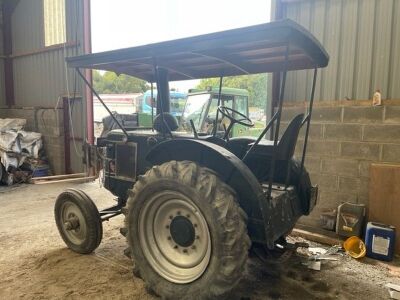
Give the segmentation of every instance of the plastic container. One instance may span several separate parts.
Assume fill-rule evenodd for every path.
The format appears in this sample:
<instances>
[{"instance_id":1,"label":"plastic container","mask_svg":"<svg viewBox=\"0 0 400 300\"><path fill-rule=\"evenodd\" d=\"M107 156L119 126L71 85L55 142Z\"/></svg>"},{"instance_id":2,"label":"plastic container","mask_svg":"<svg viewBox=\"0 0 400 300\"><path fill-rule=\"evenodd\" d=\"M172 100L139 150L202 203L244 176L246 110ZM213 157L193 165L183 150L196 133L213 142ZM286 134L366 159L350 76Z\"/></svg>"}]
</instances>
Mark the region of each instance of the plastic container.
<instances>
[{"instance_id":1,"label":"plastic container","mask_svg":"<svg viewBox=\"0 0 400 300\"><path fill-rule=\"evenodd\" d=\"M351 236L343 243L343 247L350 256L357 259L360 258L364 257L366 254L366 247L364 243L359 237L355 236Z\"/></svg>"},{"instance_id":2,"label":"plastic container","mask_svg":"<svg viewBox=\"0 0 400 300\"><path fill-rule=\"evenodd\" d=\"M330 212L322 213L320 216L320 223L322 228L327 230L334 231L335 231L337 215L337 211L334 211Z\"/></svg>"},{"instance_id":3,"label":"plastic container","mask_svg":"<svg viewBox=\"0 0 400 300\"><path fill-rule=\"evenodd\" d=\"M352 236L356 236L360 237L362 232L364 221L365 216L366 208L364 204L355 204L346 202L338 206L337 218L336 225L336 233L341 236L348 237Z\"/></svg>"},{"instance_id":4,"label":"plastic container","mask_svg":"<svg viewBox=\"0 0 400 300\"><path fill-rule=\"evenodd\" d=\"M40 165L42 166L37 166L33 171L32 177L43 177L48 176L49 172L49 166L47 165Z\"/></svg>"},{"instance_id":5,"label":"plastic container","mask_svg":"<svg viewBox=\"0 0 400 300\"><path fill-rule=\"evenodd\" d=\"M368 222L366 229L365 242L367 250L367 256L375 259L387 261L391 261L393 259L395 242L395 227L392 226L374 222Z\"/></svg>"}]
</instances>

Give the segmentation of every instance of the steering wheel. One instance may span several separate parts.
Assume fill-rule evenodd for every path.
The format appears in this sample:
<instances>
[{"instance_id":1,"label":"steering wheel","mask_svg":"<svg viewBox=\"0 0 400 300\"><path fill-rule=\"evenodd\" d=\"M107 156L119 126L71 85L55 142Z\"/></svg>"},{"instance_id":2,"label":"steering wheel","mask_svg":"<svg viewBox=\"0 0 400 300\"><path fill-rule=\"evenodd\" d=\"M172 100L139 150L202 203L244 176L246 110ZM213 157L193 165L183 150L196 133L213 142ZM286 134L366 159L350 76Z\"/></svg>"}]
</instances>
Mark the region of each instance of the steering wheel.
<instances>
[{"instance_id":1,"label":"steering wheel","mask_svg":"<svg viewBox=\"0 0 400 300\"><path fill-rule=\"evenodd\" d=\"M255 125L254 124L247 116L240 112L231 108L223 106L220 106L219 105L218 110L223 116L228 118L232 123L232 125L236 123L237 123L246 127L252 127ZM235 119L234 114L238 115L241 118L236 118Z\"/></svg>"}]
</instances>

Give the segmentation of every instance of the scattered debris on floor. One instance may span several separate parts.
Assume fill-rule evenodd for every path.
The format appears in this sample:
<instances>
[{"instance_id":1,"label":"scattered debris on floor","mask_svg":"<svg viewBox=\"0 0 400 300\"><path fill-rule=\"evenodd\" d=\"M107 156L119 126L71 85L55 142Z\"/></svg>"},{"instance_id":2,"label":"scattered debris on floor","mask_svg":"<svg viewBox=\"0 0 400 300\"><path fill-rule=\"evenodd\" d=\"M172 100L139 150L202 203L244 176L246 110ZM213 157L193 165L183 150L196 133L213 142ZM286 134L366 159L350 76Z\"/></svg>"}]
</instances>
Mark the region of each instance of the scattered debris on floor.
<instances>
[{"instance_id":1,"label":"scattered debris on floor","mask_svg":"<svg viewBox=\"0 0 400 300\"><path fill-rule=\"evenodd\" d=\"M26 119L0 119L0 183L11 185L17 183L27 182L31 177L40 176L48 176L49 168L43 147L42 137L41 133L26 131L23 129L26 124Z\"/></svg>"},{"instance_id":2,"label":"scattered debris on floor","mask_svg":"<svg viewBox=\"0 0 400 300\"><path fill-rule=\"evenodd\" d=\"M389 290L390 297L393 299L395 299L400 300L400 285L390 283L385 285Z\"/></svg>"},{"instance_id":3,"label":"scattered debris on floor","mask_svg":"<svg viewBox=\"0 0 400 300\"><path fill-rule=\"evenodd\" d=\"M303 258L303 265L307 266L308 268L313 270L320 271L322 265L328 261L339 261L341 257L345 256L343 248L339 245L333 245L335 246L327 247L322 246L314 247L306 247L298 248L296 253L299 257ZM291 239L296 239L298 238L291 237Z\"/></svg>"}]
</instances>

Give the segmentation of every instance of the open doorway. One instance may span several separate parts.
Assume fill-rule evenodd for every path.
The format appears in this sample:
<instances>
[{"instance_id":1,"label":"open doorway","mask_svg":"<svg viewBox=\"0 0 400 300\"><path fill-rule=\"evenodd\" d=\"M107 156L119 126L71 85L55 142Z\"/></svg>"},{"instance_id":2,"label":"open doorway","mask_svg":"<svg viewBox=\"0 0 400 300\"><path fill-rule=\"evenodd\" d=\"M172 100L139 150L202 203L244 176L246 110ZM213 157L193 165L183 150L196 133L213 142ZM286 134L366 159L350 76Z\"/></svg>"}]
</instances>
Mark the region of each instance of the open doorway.
<instances>
[{"instance_id":1,"label":"open doorway","mask_svg":"<svg viewBox=\"0 0 400 300\"><path fill-rule=\"evenodd\" d=\"M202 1L202 5L193 6L192 2L176 0L166 2L161 0L141 1L129 1L115 0L111 6L108 1L91 1L92 52L98 52L141 45L242 27L269 22L271 17L271 0L254 0L250 3L225 0L215 2L210 0ZM125 75L118 76L113 73L105 71L94 71L93 77L94 87L111 110L119 114L141 113L144 126L151 124L151 116L157 95L156 85L154 87L152 101L150 84L142 80ZM266 119L267 89L267 74L257 74L249 76L229 77L223 79L223 86L227 88L241 89L240 93L246 94L246 113L254 122L256 128L264 128ZM187 97L194 90L218 89L219 79L175 81L170 83L170 93L172 109L179 121L183 113ZM103 126L102 121L107 115L106 111L94 96L94 106L95 136L100 136Z\"/></svg>"}]
</instances>

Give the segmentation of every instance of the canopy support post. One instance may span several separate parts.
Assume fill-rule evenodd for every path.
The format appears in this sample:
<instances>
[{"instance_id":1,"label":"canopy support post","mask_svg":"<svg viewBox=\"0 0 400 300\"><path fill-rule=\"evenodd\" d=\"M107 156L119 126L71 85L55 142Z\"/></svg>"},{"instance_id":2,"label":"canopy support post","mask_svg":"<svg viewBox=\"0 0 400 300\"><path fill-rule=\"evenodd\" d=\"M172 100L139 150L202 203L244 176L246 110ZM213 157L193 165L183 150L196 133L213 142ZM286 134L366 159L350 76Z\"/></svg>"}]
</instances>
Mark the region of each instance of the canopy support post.
<instances>
[{"instance_id":1,"label":"canopy support post","mask_svg":"<svg viewBox=\"0 0 400 300\"><path fill-rule=\"evenodd\" d=\"M157 115L160 115L162 122L165 126L171 138L173 138L172 132L168 124L165 120L164 112L169 113L170 109L170 98L169 87L168 74L168 70L159 67L155 59L154 60L154 71L157 87L157 112L156 110ZM164 136L167 133L163 132Z\"/></svg>"},{"instance_id":2,"label":"canopy support post","mask_svg":"<svg viewBox=\"0 0 400 300\"><path fill-rule=\"evenodd\" d=\"M85 54L89 54L92 52L91 35L91 0L84 0L83 3L83 46ZM93 95L89 89L85 87L84 92L86 102L87 126L87 139L90 145L94 145L94 116ZM84 71L86 80L92 85L93 80L92 77L92 69L85 69Z\"/></svg>"},{"instance_id":3,"label":"canopy support post","mask_svg":"<svg viewBox=\"0 0 400 300\"><path fill-rule=\"evenodd\" d=\"M156 66L156 71L157 77L156 75L157 83L157 97L159 101L157 103L157 114L162 113L169 113L170 111L170 98L169 87L168 70L158 66Z\"/></svg>"},{"instance_id":4,"label":"canopy support post","mask_svg":"<svg viewBox=\"0 0 400 300\"><path fill-rule=\"evenodd\" d=\"M312 112L314 99L317 75L317 68L315 68L314 71L313 77L312 88L310 98L310 102L308 108L307 116L303 122L307 122L306 126L305 139L304 141L302 155L300 173L299 180L299 184L301 183L300 182L304 167L305 159L306 152L308 139Z\"/></svg>"},{"instance_id":5,"label":"canopy support post","mask_svg":"<svg viewBox=\"0 0 400 300\"><path fill-rule=\"evenodd\" d=\"M151 103L150 101L151 105L151 110L152 126L152 131L154 131L154 103L155 105L154 100L154 96L153 91L154 85L153 87L153 82L151 82Z\"/></svg>"},{"instance_id":6,"label":"canopy support post","mask_svg":"<svg viewBox=\"0 0 400 300\"><path fill-rule=\"evenodd\" d=\"M120 123L107 106L103 101L99 95L94 89L87 79L86 78L81 72L78 67L76 70L79 75L83 80L92 93L97 97L103 106L116 123L121 130L122 130L125 135L127 140L128 140L128 134L126 130Z\"/></svg>"},{"instance_id":7,"label":"canopy support post","mask_svg":"<svg viewBox=\"0 0 400 300\"><path fill-rule=\"evenodd\" d=\"M271 198L272 189L272 185L274 177L275 170L275 166L277 155L277 146L278 142L280 125L282 109L283 103L287 71L288 67L289 55L289 45L286 46L285 60L283 72L281 85L279 94L278 107L276 122L276 126L274 134L274 140L273 153L271 162L271 166L269 174L269 181L267 195L267 199L270 200Z\"/></svg>"},{"instance_id":8,"label":"canopy support post","mask_svg":"<svg viewBox=\"0 0 400 300\"><path fill-rule=\"evenodd\" d=\"M221 96L222 90L223 76L221 76L220 79L219 84L218 101L217 107L219 107L221 104ZM213 136L216 136L218 124L219 110L220 109L217 109L216 116L216 118L213 130ZM212 99L211 100L212 102Z\"/></svg>"}]
</instances>

